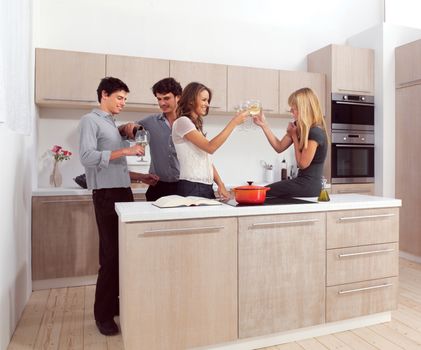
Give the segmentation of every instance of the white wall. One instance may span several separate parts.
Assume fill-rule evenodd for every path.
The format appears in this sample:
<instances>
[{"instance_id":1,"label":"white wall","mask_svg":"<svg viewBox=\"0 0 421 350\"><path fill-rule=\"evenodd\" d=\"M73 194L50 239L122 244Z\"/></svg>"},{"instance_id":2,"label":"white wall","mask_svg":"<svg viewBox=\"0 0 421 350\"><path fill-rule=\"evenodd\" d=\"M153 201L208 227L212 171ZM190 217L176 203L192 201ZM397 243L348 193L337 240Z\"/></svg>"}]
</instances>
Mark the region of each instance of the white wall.
<instances>
[{"instance_id":1,"label":"white wall","mask_svg":"<svg viewBox=\"0 0 421 350\"><path fill-rule=\"evenodd\" d=\"M35 47L39 47L173 59L186 60L291 70L306 70L306 54L332 43L344 44L347 37L380 23L382 19L382 1L344 1L326 0L320 3L304 0L294 2L241 0L228 1L218 0L206 3L193 0L170 1L124 0L119 2L92 0L88 2L80 0L71 1L37 0L36 33ZM275 164L277 160L285 158L291 164L292 152L288 151L279 156L270 148L262 132L236 132L214 156L214 161L226 184L240 183L249 180L262 182L264 171L260 164L261 160ZM57 143L76 152L77 146L76 133L77 115L66 121L66 115L74 112L55 110L54 114L62 117L61 122L49 121L52 114L45 110L40 110L41 115L45 118L39 122L40 147L38 151L39 171L39 187L47 186L50 167L43 157L45 150ZM208 116L204 122L209 138L221 130L230 117ZM73 160L63 164L64 186L73 186L71 178L84 170ZM288 120L271 118L270 122L279 136L283 135Z\"/></svg>"},{"instance_id":2,"label":"white wall","mask_svg":"<svg viewBox=\"0 0 421 350\"><path fill-rule=\"evenodd\" d=\"M0 181L0 235L1 239L0 250L0 349L6 349L18 321L31 292L31 204L33 165L35 159L34 134L32 130L34 117L33 92L32 23L32 9L30 0L17 0L15 1L0 1L0 84L1 88L0 107L0 155L1 162Z\"/></svg>"}]
</instances>

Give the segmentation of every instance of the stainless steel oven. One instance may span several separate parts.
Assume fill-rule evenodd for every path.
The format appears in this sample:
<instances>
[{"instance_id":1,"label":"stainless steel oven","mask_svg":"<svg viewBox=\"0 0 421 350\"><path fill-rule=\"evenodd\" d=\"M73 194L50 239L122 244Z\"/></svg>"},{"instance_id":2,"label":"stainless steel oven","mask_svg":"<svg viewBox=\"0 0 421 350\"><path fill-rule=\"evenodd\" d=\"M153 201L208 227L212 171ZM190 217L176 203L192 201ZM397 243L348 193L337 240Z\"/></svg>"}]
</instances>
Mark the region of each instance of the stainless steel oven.
<instances>
[{"instance_id":1,"label":"stainless steel oven","mask_svg":"<svg viewBox=\"0 0 421 350\"><path fill-rule=\"evenodd\" d=\"M334 93L332 95L331 115L332 117L332 130L359 130L374 131L374 96L362 95L354 95Z\"/></svg>"},{"instance_id":2,"label":"stainless steel oven","mask_svg":"<svg viewBox=\"0 0 421 350\"><path fill-rule=\"evenodd\" d=\"M367 183L374 182L374 132L370 131L346 131L332 130L331 172L333 184L346 183Z\"/></svg>"}]
</instances>

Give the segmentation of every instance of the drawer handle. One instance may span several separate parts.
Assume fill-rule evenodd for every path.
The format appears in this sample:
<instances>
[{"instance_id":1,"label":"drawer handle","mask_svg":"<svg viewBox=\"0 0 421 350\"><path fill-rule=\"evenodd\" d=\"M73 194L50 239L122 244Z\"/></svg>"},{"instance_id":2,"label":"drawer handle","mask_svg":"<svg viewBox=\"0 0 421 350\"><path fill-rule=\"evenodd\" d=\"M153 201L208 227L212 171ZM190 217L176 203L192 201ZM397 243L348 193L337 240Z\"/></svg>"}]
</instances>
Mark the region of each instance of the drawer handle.
<instances>
[{"instance_id":1,"label":"drawer handle","mask_svg":"<svg viewBox=\"0 0 421 350\"><path fill-rule=\"evenodd\" d=\"M377 250L362 252L353 253L339 254L338 255L339 258L343 258L347 257L358 256L367 255L384 253L388 252L392 252L395 250L392 248L388 248L390 249Z\"/></svg>"},{"instance_id":2,"label":"drawer handle","mask_svg":"<svg viewBox=\"0 0 421 350\"><path fill-rule=\"evenodd\" d=\"M376 218L391 217L396 215L392 213L389 214L381 214L373 215L359 216L347 217L343 217L339 218L339 221L346 221L364 219Z\"/></svg>"},{"instance_id":3,"label":"drawer handle","mask_svg":"<svg viewBox=\"0 0 421 350\"><path fill-rule=\"evenodd\" d=\"M158 104L156 103L139 102L126 102L126 104L131 105L145 105L158 107Z\"/></svg>"},{"instance_id":4,"label":"drawer handle","mask_svg":"<svg viewBox=\"0 0 421 350\"><path fill-rule=\"evenodd\" d=\"M355 289L338 291L338 294L345 294L357 292L369 290L378 289L383 288L390 287L394 284L390 283L386 283L386 284L377 285L368 287L360 288Z\"/></svg>"},{"instance_id":5,"label":"drawer handle","mask_svg":"<svg viewBox=\"0 0 421 350\"><path fill-rule=\"evenodd\" d=\"M225 226L205 226L201 227L195 227L177 228L161 229L149 230L145 231L142 233L138 234L138 238L139 237L151 234L171 234L171 233L184 231L193 232L208 230L208 231L221 230L225 228Z\"/></svg>"},{"instance_id":6,"label":"drawer handle","mask_svg":"<svg viewBox=\"0 0 421 350\"><path fill-rule=\"evenodd\" d=\"M338 88L338 90L343 91L349 91L358 92L371 93L371 91L365 90L350 89L346 88Z\"/></svg>"},{"instance_id":7,"label":"drawer handle","mask_svg":"<svg viewBox=\"0 0 421 350\"><path fill-rule=\"evenodd\" d=\"M304 219L302 220L298 220L282 221L274 222L258 223L254 223L253 222L252 227L259 227L263 226L263 227L267 226L276 225L285 225L299 223L313 223L321 221L318 219Z\"/></svg>"}]
</instances>

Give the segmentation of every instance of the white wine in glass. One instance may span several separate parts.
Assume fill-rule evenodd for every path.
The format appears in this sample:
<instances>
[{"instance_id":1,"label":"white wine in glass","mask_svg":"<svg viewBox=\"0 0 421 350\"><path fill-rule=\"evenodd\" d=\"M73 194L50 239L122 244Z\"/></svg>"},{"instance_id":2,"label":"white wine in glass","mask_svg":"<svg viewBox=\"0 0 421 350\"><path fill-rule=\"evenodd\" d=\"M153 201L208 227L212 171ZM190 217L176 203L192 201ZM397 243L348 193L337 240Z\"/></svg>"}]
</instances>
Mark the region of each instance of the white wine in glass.
<instances>
[{"instance_id":1,"label":"white wine in glass","mask_svg":"<svg viewBox=\"0 0 421 350\"><path fill-rule=\"evenodd\" d=\"M249 113L253 116L260 114L262 106L260 101L258 100L249 100L248 103L248 109Z\"/></svg>"},{"instance_id":2,"label":"white wine in glass","mask_svg":"<svg viewBox=\"0 0 421 350\"><path fill-rule=\"evenodd\" d=\"M135 139L136 144L141 145L144 149L149 143L150 139L150 135L148 131L142 128L141 128L136 132ZM140 159L138 159L138 162L146 162L143 157L142 155Z\"/></svg>"}]
</instances>

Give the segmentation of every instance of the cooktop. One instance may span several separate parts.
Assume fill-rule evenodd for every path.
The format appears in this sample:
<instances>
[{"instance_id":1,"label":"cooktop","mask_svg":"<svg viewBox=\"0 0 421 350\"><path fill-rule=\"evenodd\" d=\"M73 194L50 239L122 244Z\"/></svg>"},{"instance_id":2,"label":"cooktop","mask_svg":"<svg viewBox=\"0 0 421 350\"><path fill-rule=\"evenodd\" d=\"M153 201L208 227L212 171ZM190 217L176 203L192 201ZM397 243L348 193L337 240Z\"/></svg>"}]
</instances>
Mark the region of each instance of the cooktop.
<instances>
[{"instance_id":1,"label":"cooktop","mask_svg":"<svg viewBox=\"0 0 421 350\"><path fill-rule=\"evenodd\" d=\"M267 197L264 203L262 204L240 204L233 199L230 200L224 203L226 204L237 207L254 206L258 206L265 205L263 206L272 205L279 205L300 204L312 204L317 203L313 201L309 201L295 198L285 198L271 197Z\"/></svg>"}]
</instances>

